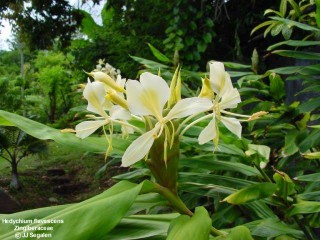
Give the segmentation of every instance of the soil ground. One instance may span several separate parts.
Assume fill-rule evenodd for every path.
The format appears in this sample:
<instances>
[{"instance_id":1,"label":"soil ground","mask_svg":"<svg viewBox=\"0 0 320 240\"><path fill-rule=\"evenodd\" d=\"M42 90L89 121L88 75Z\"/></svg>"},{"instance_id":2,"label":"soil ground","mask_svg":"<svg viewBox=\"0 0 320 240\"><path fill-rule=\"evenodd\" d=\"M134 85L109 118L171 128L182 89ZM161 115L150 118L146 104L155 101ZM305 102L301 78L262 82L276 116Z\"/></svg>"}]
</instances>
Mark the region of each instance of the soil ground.
<instances>
[{"instance_id":1,"label":"soil ground","mask_svg":"<svg viewBox=\"0 0 320 240\"><path fill-rule=\"evenodd\" d=\"M9 163L0 158L0 187L9 193L21 206L20 210L24 210L55 205L65 204L83 201L104 191L116 183L112 178L112 176L118 175L127 171L127 169L119 167L120 164L108 167L98 178L96 174L99 169L105 165L104 155L84 153L68 149L51 142L49 145L49 150L47 154L41 156L35 155L22 160L18 167L20 179L22 185L22 189L13 191L9 189L10 181L10 167Z\"/></svg>"}]
</instances>

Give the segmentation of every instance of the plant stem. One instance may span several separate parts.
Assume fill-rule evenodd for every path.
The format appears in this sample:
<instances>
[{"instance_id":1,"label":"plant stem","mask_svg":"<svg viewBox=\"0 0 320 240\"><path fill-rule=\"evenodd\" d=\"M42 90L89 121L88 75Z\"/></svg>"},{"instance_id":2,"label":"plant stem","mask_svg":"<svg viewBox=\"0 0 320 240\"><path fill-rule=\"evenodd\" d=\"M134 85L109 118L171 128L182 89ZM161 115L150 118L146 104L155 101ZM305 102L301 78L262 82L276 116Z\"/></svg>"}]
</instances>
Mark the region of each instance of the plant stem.
<instances>
[{"instance_id":1,"label":"plant stem","mask_svg":"<svg viewBox=\"0 0 320 240\"><path fill-rule=\"evenodd\" d=\"M269 177L258 165L254 163L255 166L261 174L266 181L273 183L273 182Z\"/></svg>"},{"instance_id":2,"label":"plant stem","mask_svg":"<svg viewBox=\"0 0 320 240\"><path fill-rule=\"evenodd\" d=\"M160 194L164 196L172 205L179 213L184 214L189 216L193 216L193 215L192 211L190 211L180 198L178 195L172 193L169 189L164 187L160 185L155 183L156 190L155 191Z\"/></svg>"},{"instance_id":3,"label":"plant stem","mask_svg":"<svg viewBox=\"0 0 320 240\"><path fill-rule=\"evenodd\" d=\"M216 236L225 236L228 235L223 232L217 229L212 226L210 231L211 235Z\"/></svg>"},{"instance_id":4,"label":"plant stem","mask_svg":"<svg viewBox=\"0 0 320 240\"><path fill-rule=\"evenodd\" d=\"M187 215L191 217L193 216L193 212L187 208L187 207L178 195L172 193L169 189L162 186L156 183L154 183L155 188L154 191L160 194L166 198L172 205L176 211L177 211L181 214ZM223 232L213 227L212 226L210 231L213 236L225 236L227 235Z\"/></svg>"},{"instance_id":5,"label":"plant stem","mask_svg":"<svg viewBox=\"0 0 320 240\"><path fill-rule=\"evenodd\" d=\"M294 218L295 222L299 225L300 229L304 232L305 235L308 240L312 240L315 239L309 232L307 228L305 226L300 220L297 216L292 217Z\"/></svg>"}]
</instances>

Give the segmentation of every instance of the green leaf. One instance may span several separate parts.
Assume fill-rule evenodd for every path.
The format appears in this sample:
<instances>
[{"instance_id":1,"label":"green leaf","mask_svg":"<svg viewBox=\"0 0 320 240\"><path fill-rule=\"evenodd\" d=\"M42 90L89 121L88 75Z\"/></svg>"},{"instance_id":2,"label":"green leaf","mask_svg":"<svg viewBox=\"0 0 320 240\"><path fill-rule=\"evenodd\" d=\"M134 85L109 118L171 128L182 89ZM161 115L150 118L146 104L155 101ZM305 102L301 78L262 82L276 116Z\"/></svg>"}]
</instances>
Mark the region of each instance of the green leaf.
<instances>
[{"instance_id":1,"label":"green leaf","mask_svg":"<svg viewBox=\"0 0 320 240\"><path fill-rule=\"evenodd\" d=\"M239 172L245 175L250 176L259 176L260 174L258 170L254 168L241 163L226 161L222 161L214 159L213 157L209 155L204 155L206 156L202 156L190 158L184 158L180 159L180 166L188 167L197 169L218 170L225 170L235 172Z\"/></svg>"},{"instance_id":2,"label":"green leaf","mask_svg":"<svg viewBox=\"0 0 320 240\"><path fill-rule=\"evenodd\" d=\"M236 188L240 189L240 188L249 186L255 183L255 182L250 181L238 178L226 176L222 176L220 175L203 173L199 171L200 172L180 172L179 175L179 182L182 183L189 183L189 182L209 185L213 183L216 185L219 185L225 187L234 188L234 191L236 191L235 187Z\"/></svg>"},{"instance_id":3,"label":"green leaf","mask_svg":"<svg viewBox=\"0 0 320 240\"><path fill-rule=\"evenodd\" d=\"M206 42L204 43L208 43L207 44L212 42L212 34L208 32L203 35L203 40Z\"/></svg>"},{"instance_id":4,"label":"green leaf","mask_svg":"<svg viewBox=\"0 0 320 240\"><path fill-rule=\"evenodd\" d=\"M304 236L303 232L295 229L285 224L279 220L275 219L267 219L260 222L252 231L252 235L258 236L261 237L266 237L271 238L286 234L288 234L299 237L299 238Z\"/></svg>"},{"instance_id":5,"label":"green leaf","mask_svg":"<svg viewBox=\"0 0 320 240\"><path fill-rule=\"evenodd\" d=\"M184 240L188 239L203 240L208 240L211 227L211 220L208 213L204 207L197 207L193 216L191 217L184 215L178 217L177 219L173 220L168 231L168 235L167 240Z\"/></svg>"},{"instance_id":6,"label":"green leaf","mask_svg":"<svg viewBox=\"0 0 320 240\"><path fill-rule=\"evenodd\" d=\"M269 34L270 30L271 32L272 30L278 23L279 22L275 21L265 29L264 34L264 38L267 38L265 37Z\"/></svg>"},{"instance_id":7,"label":"green leaf","mask_svg":"<svg viewBox=\"0 0 320 240\"><path fill-rule=\"evenodd\" d=\"M311 153L306 153L302 154L303 157L309 159L320 159L320 152L309 152Z\"/></svg>"},{"instance_id":8,"label":"green leaf","mask_svg":"<svg viewBox=\"0 0 320 240\"><path fill-rule=\"evenodd\" d=\"M168 205L168 201L161 195L157 193L149 193L145 194L138 195L134 203L131 207L129 211L127 212L126 216L130 216L131 215L140 213L144 211L149 212L150 210L151 209L156 206L166 206Z\"/></svg>"},{"instance_id":9,"label":"green leaf","mask_svg":"<svg viewBox=\"0 0 320 240\"><path fill-rule=\"evenodd\" d=\"M302 139L300 143L299 142L299 147L301 152L306 152L311 148L318 146L320 143L320 137L319 139L320 130L316 129L314 129L310 132L305 132L305 136L301 130L301 133Z\"/></svg>"},{"instance_id":10,"label":"green leaf","mask_svg":"<svg viewBox=\"0 0 320 240\"><path fill-rule=\"evenodd\" d=\"M297 203L298 204L293 204L293 207L289 213L289 216L291 216L299 214L304 214L320 212L320 202L306 201L305 202Z\"/></svg>"},{"instance_id":11,"label":"green leaf","mask_svg":"<svg viewBox=\"0 0 320 240\"><path fill-rule=\"evenodd\" d=\"M0 115L0 126L15 126L15 125L6 119L4 118Z\"/></svg>"},{"instance_id":12,"label":"green leaf","mask_svg":"<svg viewBox=\"0 0 320 240\"><path fill-rule=\"evenodd\" d=\"M277 23L271 30L271 35L274 36L278 35L282 30L284 26L285 25L281 23Z\"/></svg>"},{"instance_id":13,"label":"green leaf","mask_svg":"<svg viewBox=\"0 0 320 240\"><path fill-rule=\"evenodd\" d=\"M115 11L113 7L109 6L108 5L107 1L106 3L103 7L101 11L101 16L104 27L108 26L108 25L112 24L112 18L114 17L114 13Z\"/></svg>"},{"instance_id":14,"label":"green leaf","mask_svg":"<svg viewBox=\"0 0 320 240\"><path fill-rule=\"evenodd\" d=\"M49 232L53 235L51 239L64 239L67 233L69 239L100 239L104 238L105 234L112 230L120 221L125 215L132 205L140 192L144 186L144 182L138 185L128 182L121 182L99 195L80 203L71 205L56 212L52 213L49 208L44 209L47 213L46 217L40 216L43 218L36 217L37 219L48 220L61 220L64 222L59 224L54 224L53 230ZM9 230L2 227L0 229L0 238L4 240L15 239L15 234L22 231L14 231L14 225L10 225L11 229ZM9 215L0 215L0 217L10 219L14 218L18 219L25 215L25 212ZM49 223L31 223L26 225L30 227L48 227L53 225ZM32 233L38 234L43 232L43 230L36 230Z\"/></svg>"},{"instance_id":15,"label":"green leaf","mask_svg":"<svg viewBox=\"0 0 320 240\"><path fill-rule=\"evenodd\" d=\"M253 155L255 156L254 161L261 169L265 168L265 167L269 161L270 153L270 149L268 146L262 145L248 144L248 150L246 151L246 155L249 156Z\"/></svg>"},{"instance_id":16,"label":"green leaf","mask_svg":"<svg viewBox=\"0 0 320 240\"><path fill-rule=\"evenodd\" d=\"M251 65L246 65L238 63L232 62L223 62L225 66L225 67L235 69L251 69Z\"/></svg>"},{"instance_id":17,"label":"green leaf","mask_svg":"<svg viewBox=\"0 0 320 240\"><path fill-rule=\"evenodd\" d=\"M277 187L275 184L271 183L259 183L246 188L240 190L230 195L223 200L231 204L242 204L256 200L265 198L270 196L275 192Z\"/></svg>"},{"instance_id":18,"label":"green leaf","mask_svg":"<svg viewBox=\"0 0 320 240\"><path fill-rule=\"evenodd\" d=\"M149 43L148 44L148 45L154 56L160 61L166 63L171 63L171 60L157 49L154 46Z\"/></svg>"},{"instance_id":19,"label":"green leaf","mask_svg":"<svg viewBox=\"0 0 320 240\"><path fill-rule=\"evenodd\" d=\"M299 131L297 130L292 130L288 132L287 133L285 137L285 145L284 150L285 148L285 154L289 156L290 156L299 151L299 147L297 145L296 140L299 133Z\"/></svg>"},{"instance_id":20,"label":"green leaf","mask_svg":"<svg viewBox=\"0 0 320 240\"><path fill-rule=\"evenodd\" d=\"M96 39L99 34L103 33L103 28L97 24L96 23L90 13L87 12L83 10L77 10L79 11L83 14L83 18L81 24L81 28L82 32L92 39Z\"/></svg>"},{"instance_id":21,"label":"green leaf","mask_svg":"<svg viewBox=\"0 0 320 240\"><path fill-rule=\"evenodd\" d=\"M151 174L149 169L142 168L141 170L140 168L132 171L117 175L113 177L113 179L120 180L132 180L130 181L137 179L147 176L151 176L149 175Z\"/></svg>"},{"instance_id":22,"label":"green leaf","mask_svg":"<svg viewBox=\"0 0 320 240\"><path fill-rule=\"evenodd\" d=\"M61 211L66 208L75 205L73 204L67 204L65 205L53 206L49 207L34 209L16 213L8 215L6 214L0 214L0 218L3 219L10 219L15 220L22 219L29 220L38 219L42 219L57 212ZM0 236L13 230L13 224L5 224L7 223L1 221L0 224ZM27 224L26 223L22 224L22 223L18 225L21 226L26 226Z\"/></svg>"},{"instance_id":23,"label":"green leaf","mask_svg":"<svg viewBox=\"0 0 320 240\"><path fill-rule=\"evenodd\" d=\"M245 76L252 75L253 73L254 72L249 72L235 71L228 71L228 72L230 76L235 78Z\"/></svg>"},{"instance_id":24,"label":"green leaf","mask_svg":"<svg viewBox=\"0 0 320 240\"><path fill-rule=\"evenodd\" d=\"M107 143L104 138L94 137L90 137L83 139L76 137L75 134L69 133L62 133L58 130L45 125L15 114L0 110L0 117L10 123L19 128L28 134L36 138L43 140L53 140L58 143L73 149L77 149L81 151L92 152L105 152L107 148ZM124 152L124 151L131 142L114 136L113 139L113 153L119 154Z\"/></svg>"},{"instance_id":25,"label":"green leaf","mask_svg":"<svg viewBox=\"0 0 320 240\"><path fill-rule=\"evenodd\" d=\"M277 195L281 196L284 200L286 200L288 196L293 194L297 192L294 189L295 185L291 179L286 173L282 172L280 173L282 174L276 173L273 175L273 179L275 180L277 187Z\"/></svg>"},{"instance_id":26,"label":"green leaf","mask_svg":"<svg viewBox=\"0 0 320 240\"><path fill-rule=\"evenodd\" d=\"M313 192L309 192L301 194L298 195L299 198L303 200L316 201L320 201L320 191L315 191Z\"/></svg>"},{"instance_id":27,"label":"green leaf","mask_svg":"<svg viewBox=\"0 0 320 240\"><path fill-rule=\"evenodd\" d=\"M282 99L285 95L285 85L283 81L280 76L274 73L273 73L269 75L270 85L270 94L274 99L278 101Z\"/></svg>"},{"instance_id":28,"label":"green leaf","mask_svg":"<svg viewBox=\"0 0 320 240\"><path fill-rule=\"evenodd\" d=\"M291 75L292 74L311 75L319 75L320 73L320 64L314 64L316 65L303 66L299 66L283 67L270 70L267 72L273 72L279 74Z\"/></svg>"},{"instance_id":29,"label":"green leaf","mask_svg":"<svg viewBox=\"0 0 320 240\"><path fill-rule=\"evenodd\" d=\"M267 9L266 11L265 9L264 15L266 15L272 13L273 13L281 17L284 17L282 13L278 11L271 9Z\"/></svg>"},{"instance_id":30,"label":"green leaf","mask_svg":"<svg viewBox=\"0 0 320 240\"><path fill-rule=\"evenodd\" d=\"M281 0L280 5L280 12L283 18L284 17L285 17L287 10L287 0Z\"/></svg>"},{"instance_id":31,"label":"green leaf","mask_svg":"<svg viewBox=\"0 0 320 240\"><path fill-rule=\"evenodd\" d=\"M315 1L316 7L316 17L315 17L318 28L320 28L320 1L318 0Z\"/></svg>"},{"instance_id":32,"label":"green leaf","mask_svg":"<svg viewBox=\"0 0 320 240\"><path fill-rule=\"evenodd\" d=\"M209 28L210 28L214 26L214 22L209 18L206 18L206 23Z\"/></svg>"},{"instance_id":33,"label":"green leaf","mask_svg":"<svg viewBox=\"0 0 320 240\"><path fill-rule=\"evenodd\" d=\"M194 45L193 44L195 40L193 37L189 36L187 36L185 40L187 45L188 46Z\"/></svg>"},{"instance_id":34,"label":"green leaf","mask_svg":"<svg viewBox=\"0 0 320 240\"><path fill-rule=\"evenodd\" d=\"M299 17L301 15L301 11L299 6L296 2L295 0L287 0L290 4L293 9L296 16Z\"/></svg>"},{"instance_id":35,"label":"green leaf","mask_svg":"<svg viewBox=\"0 0 320 240\"><path fill-rule=\"evenodd\" d=\"M245 226L238 226L236 227L231 229L231 230L226 239L227 240L253 240L252 236L251 235L250 230Z\"/></svg>"},{"instance_id":36,"label":"green leaf","mask_svg":"<svg viewBox=\"0 0 320 240\"><path fill-rule=\"evenodd\" d=\"M309 101L302 104L298 107L299 111L302 112L310 112L320 107L320 97L315 97L317 98L313 98L309 100Z\"/></svg>"},{"instance_id":37,"label":"green leaf","mask_svg":"<svg viewBox=\"0 0 320 240\"><path fill-rule=\"evenodd\" d=\"M190 21L190 26L191 30L196 30L197 28L197 26L195 22L194 21Z\"/></svg>"},{"instance_id":38,"label":"green leaf","mask_svg":"<svg viewBox=\"0 0 320 240\"><path fill-rule=\"evenodd\" d=\"M205 52L206 48L207 48L207 44L204 42L198 42L197 47L198 52L201 52L199 53Z\"/></svg>"},{"instance_id":39,"label":"green leaf","mask_svg":"<svg viewBox=\"0 0 320 240\"><path fill-rule=\"evenodd\" d=\"M176 213L170 214L145 215L134 215L127 217L123 218L119 224L110 232L102 239L109 240L118 240L139 239L148 239L151 237L157 236L166 238L167 232L170 224L172 220L173 220L179 216L180 215Z\"/></svg>"},{"instance_id":40,"label":"green leaf","mask_svg":"<svg viewBox=\"0 0 320 240\"><path fill-rule=\"evenodd\" d=\"M263 219L267 218L278 219L278 218L272 210L268 206L268 205L263 202L258 200L259 201L255 201L247 203L246 204L246 208L248 208L253 212L259 217Z\"/></svg>"},{"instance_id":41,"label":"green leaf","mask_svg":"<svg viewBox=\"0 0 320 240\"><path fill-rule=\"evenodd\" d=\"M283 18L286 14L287 10L287 0L281 0L280 5L280 12Z\"/></svg>"},{"instance_id":42,"label":"green leaf","mask_svg":"<svg viewBox=\"0 0 320 240\"><path fill-rule=\"evenodd\" d=\"M255 151L256 152L262 157L266 160L269 160L270 154L270 147L263 145L248 144L248 149L251 150Z\"/></svg>"},{"instance_id":43,"label":"green leaf","mask_svg":"<svg viewBox=\"0 0 320 240\"><path fill-rule=\"evenodd\" d=\"M282 29L282 33L283 37L287 40L289 40L292 34L293 30L293 28L287 25L284 25Z\"/></svg>"},{"instance_id":44,"label":"green leaf","mask_svg":"<svg viewBox=\"0 0 320 240\"><path fill-rule=\"evenodd\" d=\"M320 182L320 173L315 173L313 174L303 175L295 177L294 180L300 181L313 182Z\"/></svg>"},{"instance_id":45,"label":"green leaf","mask_svg":"<svg viewBox=\"0 0 320 240\"><path fill-rule=\"evenodd\" d=\"M260 24L254 28L253 29L250 34L251 35L256 31L261 28L266 26L270 25L270 26L276 22L274 21L268 21L264 22Z\"/></svg>"},{"instance_id":46,"label":"green leaf","mask_svg":"<svg viewBox=\"0 0 320 240\"><path fill-rule=\"evenodd\" d=\"M310 31L320 32L320 29L306 24L295 21L289 19L277 17L270 17L271 19L276 20L280 22L284 23L290 26L294 26L299 28L303 30Z\"/></svg>"},{"instance_id":47,"label":"green leaf","mask_svg":"<svg viewBox=\"0 0 320 240\"><path fill-rule=\"evenodd\" d=\"M295 238L291 237L287 235L282 235L277 237L276 236L275 240L298 240Z\"/></svg>"},{"instance_id":48,"label":"green leaf","mask_svg":"<svg viewBox=\"0 0 320 240\"><path fill-rule=\"evenodd\" d=\"M168 66L154 61L138 57L134 56L130 56L131 58L141 64L147 68L155 69L156 70L161 69L165 69L169 68Z\"/></svg>"},{"instance_id":49,"label":"green leaf","mask_svg":"<svg viewBox=\"0 0 320 240\"><path fill-rule=\"evenodd\" d=\"M289 41L285 41L277 43L268 47L267 50L269 51L273 50L278 47L284 45L296 47L316 46L320 45L320 41L313 41L295 40L287 40Z\"/></svg>"},{"instance_id":50,"label":"green leaf","mask_svg":"<svg viewBox=\"0 0 320 240\"><path fill-rule=\"evenodd\" d=\"M271 53L273 53L282 56L286 57L299 59L314 60L320 60L320 53L310 52L297 51L285 50L276 50Z\"/></svg>"}]
</instances>

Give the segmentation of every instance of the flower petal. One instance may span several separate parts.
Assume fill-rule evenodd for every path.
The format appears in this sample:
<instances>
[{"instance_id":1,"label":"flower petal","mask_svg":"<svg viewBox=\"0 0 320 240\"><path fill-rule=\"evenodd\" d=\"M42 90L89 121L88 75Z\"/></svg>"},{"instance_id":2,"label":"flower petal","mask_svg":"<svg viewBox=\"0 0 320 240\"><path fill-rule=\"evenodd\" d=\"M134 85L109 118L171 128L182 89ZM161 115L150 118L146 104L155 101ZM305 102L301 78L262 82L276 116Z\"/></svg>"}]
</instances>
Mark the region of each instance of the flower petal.
<instances>
[{"instance_id":1,"label":"flower petal","mask_svg":"<svg viewBox=\"0 0 320 240\"><path fill-rule=\"evenodd\" d=\"M103 83L99 82L90 82L89 79L83 92L83 95L88 102L87 110L98 114L101 116L105 117L107 116L104 110L104 107L106 104L104 85Z\"/></svg>"},{"instance_id":2,"label":"flower petal","mask_svg":"<svg viewBox=\"0 0 320 240\"><path fill-rule=\"evenodd\" d=\"M199 113L207 111L212 108L213 104L212 101L206 98L192 97L193 98L188 98L178 101L165 118L169 120L176 118L183 118L190 115Z\"/></svg>"},{"instance_id":3,"label":"flower petal","mask_svg":"<svg viewBox=\"0 0 320 240\"><path fill-rule=\"evenodd\" d=\"M217 127L215 122L215 118L213 118L209 123L202 131L199 136L198 139L200 145L204 144L215 138L217 134Z\"/></svg>"},{"instance_id":4,"label":"flower petal","mask_svg":"<svg viewBox=\"0 0 320 240\"><path fill-rule=\"evenodd\" d=\"M210 65L210 79L212 88L214 92L218 95L222 95L229 90L233 88L231 80L229 74L225 71L224 64L221 62L211 62Z\"/></svg>"},{"instance_id":5,"label":"flower petal","mask_svg":"<svg viewBox=\"0 0 320 240\"><path fill-rule=\"evenodd\" d=\"M221 100L219 104L219 106L221 110L229 108L227 109L229 109L237 107L237 104L241 102L241 100L239 92L236 88L234 88L228 91L223 94Z\"/></svg>"},{"instance_id":6,"label":"flower petal","mask_svg":"<svg viewBox=\"0 0 320 240\"><path fill-rule=\"evenodd\" d=\"M221 117L221 121L226 127L226 128L240 138L241 138L242 127L239 121L235 118Z\"/></svg>"},{"instance_id":7,"label":"flower petal","mask_svg":"<svg viewBox=\"0 0 320 240\"><path fill-rule=\"evenodd\" d=\"M98 120L94 121L85 121L80 123L76 125L75 129L76 133L76 136L82 139L86 138L87 137L97 130L99 128L102 126L107 124L109 122L106 120Z\"/></svg>"},{"instance_id":8,"label":"flower petal","mask_svg":"<svg viewBox=\"0 0 320 240\"><path fill-rule=\"evenodd\" d=\"M131 144L126 150L122 158L122 166L127 167L132 165L142 159L148 153L154 142L155 138L155 136L159 130L159 125L156 125L156 127L149 131L145 133L132 142Z\"/></svg>"},{"instance_id":9,"label":"flower petal","mask_svg":"<svg viewBox=\"0 0 320 240\"><path fill-rule=\"evenodd\" d=\"M113 107L111 108L109 113L111 118L114 119L127 120L131 119L131 115L130 112L120 106L116 105L113 105L115 106L111 106Z\"/></svg>"},{"instance_id":10,"label":"flower petal","mask_svg":"<svg viewBox=\"0 0 320 240\"><path fill-rule=\"evenodd\" d=\"M147 72L140 75L140 83L137 81L129 80L126 85L127 98L130 112L137 115L151 115L155 116L158 120L162 119L162 111L166 102L168 101L170 93L169 87L165 81L160 77L156 75Z\"/></svg>"}]
</instances>

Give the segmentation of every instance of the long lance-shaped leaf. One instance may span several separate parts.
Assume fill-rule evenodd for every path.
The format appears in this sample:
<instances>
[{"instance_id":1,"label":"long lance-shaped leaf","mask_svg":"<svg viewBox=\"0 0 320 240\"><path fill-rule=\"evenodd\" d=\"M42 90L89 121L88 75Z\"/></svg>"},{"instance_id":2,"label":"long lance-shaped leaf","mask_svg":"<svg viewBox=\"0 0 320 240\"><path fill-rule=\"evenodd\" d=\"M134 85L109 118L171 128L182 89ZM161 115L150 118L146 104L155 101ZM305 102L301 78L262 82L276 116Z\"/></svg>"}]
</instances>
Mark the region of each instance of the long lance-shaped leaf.
<instances>
[{"instance_id":1,"label":"long lance-shaped leaf","mask_svg":"<svg viewBox=\"0 0 320 240\"><path fill-rule=\"evenodd\" d=\"M316 46L320 45L320 41L312 41L294 40L287 40L289 41L285 41L277 43L268 47L267 50L269 51L273 50L278 47L284 45L296 47Z\"/></svg>"},{"instance_id":2,"label":"long lance-shaped leaf","mask_svg":"<svg viewBox=\"0 0 320 240\"><path fill-rule=\"evenodd\" d=\"M270 196L276 191L277 187L275 184L271 183L259 183L261 184L256 184L246 188L240 190L230 195L222 201L225 201L232 204L242 204L256 200L268 197Z\"/></svg>"},{"instance_id":3,"label":"long lance-shaped leaf","mask_svg":"<svg viewBox=\"0 0 320 240\"><path fill-rule=\"evenodd\" d=\"M320 64L314 64L316 65L302 66L297 66L283 67L274 69L267 71L272 73L273 72L279 74L291 75L292 74L311 75L316 75L320 74Z\"/></svg>"},{"instance_id":4,"label":"long lance-shaped leaf","mask_svg":"<svg viewBox=\"0 0 320 240\"><path fill-rule=\"evenodd\" d=\"M1 110L0 111L0 126L15 126L19 128L28 134L36 138L43 140L53 140L58 143L71 148L89 152L105 152L107 148L107 141L102 137L89 137L84 139L80 139L71 133L63 133L59 130L49 127L45 125L21 116ZM130 141L126 140L113 136L113 149L115 154L123 153L124 151L130 143Z\"/></svg>"},{"instance_id":5,"label":"long lance-shaped leaf","mask_svg":"<svg viewBox=\"0 0 320 240\"><path fill-rule=\"evenodd\" d=\"M134 215L127 217L123 218L119 224L110 232L105 236L104 240L118 240L139 239L150 239L153 237L156 239L166 239L168 229L171 221L180 215L177 213L173 213L171 214L144 215Z\"/></svg>"},{"instance_id":6,"label":"long lance-shaped leaf","mask_svg":"<svg viewBox=\"0 0 320 240\"><path fill-rule=\"evenodd\" d=\"M51 232L45 232L51 234L49 238L58 240L67 238L75 240L90 239L104 239L105 235L113 229L118 224L128 211L134 202L140 192L146 191L149 187L147 182L144 182L139 185L124 181L117 184L103 193L86 201L68 206L57 207L32 210L13 214L4 215L0 215L0 219L8 219L17 220L22 219L32 221L24 225L25 228L28 233L39 234L43 233L45 228L52 227ZM14 224L7 224L2 220L0 231L0 239L5 240L16 239L17 233L22 234L24 229L15 230ZM40 219L36 222L34 219Z\"/></svg>"},{"instance_id":7,"label":"long lance-shaped leaf","mask_svg":"<svg viewBox=\"0 0 320 240\"><path fill-rule=\"evenodd\" d=\"M282 235L288 234L299 237L303 237L303 232L292 227L282 222L278 219L274 219L268 218L269 219L260 220L246 224L245 225L252 231L252 235L262 237L267 237L271 238L276 237Z\"/></svg>"},{"instance_id":8,"label":"long lance-shaped leaf","mask_svg":"<svg viewBox=\"0 0 320 240\"><path fill-rule=\"evenodd\" d=\"M260 174L257 169L254 168L241 163L222 161L214 159L213 159L212 155L205 155L203 156L195 157L188 159L181 159L180 164L180 166L188 167L189 168L215 170L226 170L235 172L239 172L245 175L250 176L260 176Z\"/></svg>"},{"instance_id":9,"label":"long lance-shaped leaf","mask_svg":"<svg viewBox=\"0 0 320 240\"><path fill-rule=\"evenodd\" d=\"M312 60L320 60L320 54L318 53L302 51L298 51L284 50L276 50L272 52L278 55L286 57L299 59Z\"/></svg>"},{"instance_id":10,"label":"long lance-shaped leaf","mask_svg":"<svg viewBox=\"0 0 320 240\"><path fill-rule=\"evenodd\" d=\"M153 54L157 59L158 60L164 63L171 63L172 61L166 56L157 49L152 45L149 42L148 45Z\"/></svg>"},{"instance_id":11,"label":"long lance-shaped leaf","mask_svg":"<svg viewBox=\"0 0 320 240\"><path fill-rule=\"evenodd\" d=\"M289 216L292 216L298 214L302 214L315 213L320 212L320 202L306 201L305 202L297 203L298 204L293 204L293 207L289 213Z\"/></svg>"},{"instance_id":12,"label":"long lance-shaped leaf","mask_svg":"<svg viewBox=\"0 0 320 240\"><path fill-rule=\"evenodd\" d=\"M320 32L320 29L309 25L294 21L289 19L277 17L271 17L269 18L283 23L284 23L288 25L297 27L303 30L310 31Z\"/></svg>"}]
</instances>

